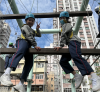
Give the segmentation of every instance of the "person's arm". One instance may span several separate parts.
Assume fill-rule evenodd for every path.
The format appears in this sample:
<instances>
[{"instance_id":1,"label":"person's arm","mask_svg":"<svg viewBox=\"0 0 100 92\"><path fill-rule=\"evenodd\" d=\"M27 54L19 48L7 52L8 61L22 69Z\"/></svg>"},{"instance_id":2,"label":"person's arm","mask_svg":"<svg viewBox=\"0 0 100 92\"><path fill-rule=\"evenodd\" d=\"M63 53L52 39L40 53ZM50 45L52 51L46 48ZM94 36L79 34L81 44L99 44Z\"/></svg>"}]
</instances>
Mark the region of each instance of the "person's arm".
<instances>
[{"instance_id":1,"label":"person's arm","mask_svg":"<svg viewBox=\"0 0 100 92\"><path fill-rule=\"evenodd\" d=\"M21 29L21 31L26 40L30 42L32 45L32 46L36 47L34 46L37 46L37 44L35 40L36 39L32 37L34 36L30 33L28 26L29 25L24 25Z\"/></svg>"},{"instance_id":2,"label":"person's arm","mask_svg":"<svg viewBox=\"0 0 100 92\"><path fill-rule=\"evenodd\" d=\"M41 37L41 33L39 29L36 29L36 31L34 30L37 37Z\"/></svg>"},{"instance_id":3,"label":"person's arm","mask_svg":"<svg viewBox=\"0 0 100 92\"><path fill-rule=\"evenodd\" d=\"M66 37L62 36L60 42L60 47L64 47L65 42L65 38Z\"/></svg>"}]
</instances>

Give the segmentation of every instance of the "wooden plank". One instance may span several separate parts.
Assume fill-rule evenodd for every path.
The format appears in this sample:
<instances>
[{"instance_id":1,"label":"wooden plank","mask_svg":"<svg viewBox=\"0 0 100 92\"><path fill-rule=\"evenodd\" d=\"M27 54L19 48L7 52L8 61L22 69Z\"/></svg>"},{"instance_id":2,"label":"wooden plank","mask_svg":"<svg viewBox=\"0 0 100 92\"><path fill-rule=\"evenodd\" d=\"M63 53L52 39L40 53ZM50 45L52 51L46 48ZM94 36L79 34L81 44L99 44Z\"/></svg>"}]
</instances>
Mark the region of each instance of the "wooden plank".
<instances>
[{"instance_id":1,"label":"wooden plank","mask_svg":"<svg viewBox=\"0 0 100 92\"><path fill-rule=\"evenodd\" d=\"M35 18L48 18L59 17L60 12L54 12L56 13L52 12L54 13L33 13L35 16ZM26 15L27 14L8 14L4 15L0 15L0 19L24 19ZM91 16L92 15L92 11L72 11L70 12L69 13L70 17L83 16Z\"/></svg>"},{"instance_id":2,"label":"wooden plank","mask_svg":"<svg viewBox=\"0 0 100 92\"><path fill-rule=\"evenodd\" d=\"M50 55L58 55L65 54L69 54L69 50L64 48L62 49L59 50L61 51L54 51L54 49L52 48L41 48L41 51L36 51L36 49L32 48L30 48L28 52L32 54L37 54ZM82 55L100 55L100 49L81 49ZM0 54L12 54L16 52L18 50L15 48L0 48Z\"/></svg>"}]
</instances>

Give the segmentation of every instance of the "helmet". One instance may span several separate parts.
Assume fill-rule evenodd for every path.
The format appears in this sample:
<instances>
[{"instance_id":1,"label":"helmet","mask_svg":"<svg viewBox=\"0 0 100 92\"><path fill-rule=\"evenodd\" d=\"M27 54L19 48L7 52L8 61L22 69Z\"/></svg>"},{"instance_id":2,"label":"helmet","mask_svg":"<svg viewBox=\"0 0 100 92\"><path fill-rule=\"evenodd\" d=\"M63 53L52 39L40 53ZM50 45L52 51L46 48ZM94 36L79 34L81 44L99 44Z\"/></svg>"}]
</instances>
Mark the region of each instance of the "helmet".
<instances>
[{"instance_id":1,"label":"helmet","mask_svg":"<svg viewBox=\"0 0 100 92\"><path fill-rule=\"evenodd\" d=\"M9 45L13 45L13 43L9 43Z\"/></svg>"},{"instance_id":2,"label":"helmet","mask_svg":"<svg viewBox=\"0 0 100 92\"><path fill-rule=\"evenodd\" d=\"M25 20L29 18L34 18L35 19L34 15L32 13L28 13L25 17Z\"/></svg>"},{"instance_id":3,"label":"helmet","mask_svg":"<svg viewBox=\"0 0 100 92\"><path fill-rule=\"evenodd\" d=\"M59 18L64 17L70 18L69 17L69 13L66 11L64 11L60 13Z\"/></svg>"}]
</instances>

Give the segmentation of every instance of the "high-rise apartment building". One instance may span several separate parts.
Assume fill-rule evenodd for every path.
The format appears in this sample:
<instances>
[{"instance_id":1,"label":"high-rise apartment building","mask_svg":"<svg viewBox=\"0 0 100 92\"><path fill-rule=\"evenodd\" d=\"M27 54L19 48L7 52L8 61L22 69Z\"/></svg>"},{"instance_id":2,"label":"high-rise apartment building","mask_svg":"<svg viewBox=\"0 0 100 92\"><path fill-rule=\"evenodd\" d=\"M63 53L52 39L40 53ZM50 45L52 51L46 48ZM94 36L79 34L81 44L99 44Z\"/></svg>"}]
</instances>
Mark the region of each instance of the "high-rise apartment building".
<instances>
[{"instance_id":1,"label":"high-rise apartment building","mask_svg":"<svg viewBox=\"0 0 100 92\"><path fill-rule=\"evenodd\" d=\"M10 27L4 20L0 20L0 48L6 48L8 43L11 31ZM1 54L3 55L0 55L1 58L4 59L5 59L5 55ZM2 12L0 10L0 15L2 15Z\"/></svg>"},{"instance_id":2,"label":"high-rise apartment building","mask_svg":"<svg viewBox=\"0 0 100 92\"><path fill-rule=\"evenodd\" d=\"M7 47L7 43L8 43L11 31L11 30L8 24L3 21L5 20L0 20L0 48L6 48ZM4 67L5 61L4 63L5 57L7 55L3 54L0 54L0 75L0 77L2 73L1 72L4 72ZM2 12L0 10L0 15L2 15Z\"/></svg>"}]
</instances>

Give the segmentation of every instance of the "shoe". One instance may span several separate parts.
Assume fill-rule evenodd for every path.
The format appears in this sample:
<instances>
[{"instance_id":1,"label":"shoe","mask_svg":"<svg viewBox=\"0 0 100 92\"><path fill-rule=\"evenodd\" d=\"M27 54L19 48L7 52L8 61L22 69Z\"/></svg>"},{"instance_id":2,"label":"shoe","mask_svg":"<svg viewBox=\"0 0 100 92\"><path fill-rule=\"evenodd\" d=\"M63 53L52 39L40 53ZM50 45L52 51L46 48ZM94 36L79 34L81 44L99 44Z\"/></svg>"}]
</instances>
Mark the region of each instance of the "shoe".
<instances>
[{"instance_id":1,"label":"shoe","mask_svg":"<svg viewBox=\"0 0 100 92\"><path fill-rule=\"evenodd\" d=\"M82 75L78 74L74 77L75 79L75 88L78 89L80 87L84 77Z\"/></svg>"},{"instance_id":2,"label":"shoe","mask_svg":"<svg viewBox=\"0 0 100 92\"><path fill-rule=\"evenodd\" d=\"M11 92L15 92L14 88L12 87L10 91Z\"/></svg>"},{"instance_id":3,"label":"shoe","mask_svg":"<svg viewBox=\"0 0 100 92\"><path fill-rule=\"evenodd\" d=\"M7 86L13 86L13 83L11 81L10 74L4 74L0 77L0 81L2 85Z\"/></svg>"},{"instance_id":4,"label":"shoe","mask_svg":"<svg viewBox=\"0 0 100 92\"><path fill-rule=\"evenodd\" d=\"M91 79L92 81L92 90L95 91L99 91L100 89L100 77L98 75L97 78L93 79Z\"/></svg>"},{"instance_id":5,"label":"shoe","mask_svg":"<svg viewBox=\"0 0 100 92\"><path fill-rule=\"evenodd\" d=\"M25 88L24 85L19 85L19 84L13 87L13 88L18 91L21 92L25 92Z\"/></svg>"}]
</instances>

